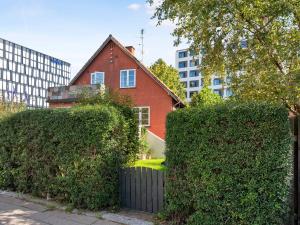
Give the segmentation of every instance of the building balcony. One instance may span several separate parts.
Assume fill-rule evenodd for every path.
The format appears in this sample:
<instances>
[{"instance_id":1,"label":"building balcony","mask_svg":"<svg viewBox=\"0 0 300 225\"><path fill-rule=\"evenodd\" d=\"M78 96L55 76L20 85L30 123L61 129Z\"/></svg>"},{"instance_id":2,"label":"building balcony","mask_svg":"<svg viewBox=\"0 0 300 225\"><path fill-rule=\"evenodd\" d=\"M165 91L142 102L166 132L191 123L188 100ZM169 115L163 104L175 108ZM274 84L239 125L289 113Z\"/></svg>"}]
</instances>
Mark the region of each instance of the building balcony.
<instances>
[{"instance_id":1,"label":"building balcony","mask_svg":"<svg viewBox=\"0 0 300 225\"><path fill-rule=\"evenodd\" d=\"M52 87L48 88L47 102L51 103L60 102L76 102L81 96L86 94L91 95L96 95L101 92L102 88L98 85L71 85L73 86L68 86Z\"/></svg>"}]
</instances>

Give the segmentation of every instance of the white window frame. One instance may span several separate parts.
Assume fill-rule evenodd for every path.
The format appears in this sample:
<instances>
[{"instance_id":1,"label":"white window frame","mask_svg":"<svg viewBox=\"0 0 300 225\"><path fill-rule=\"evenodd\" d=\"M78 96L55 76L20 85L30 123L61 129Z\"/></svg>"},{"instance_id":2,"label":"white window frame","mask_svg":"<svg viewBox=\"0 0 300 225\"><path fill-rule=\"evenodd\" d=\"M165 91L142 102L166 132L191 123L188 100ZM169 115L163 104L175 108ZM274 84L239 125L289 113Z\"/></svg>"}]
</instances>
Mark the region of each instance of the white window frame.
<instances>
[{"instance_id":1,"label":"white window frame","mask_svg":"<svg viewBox=\"0 0 300 225\"><path fill-rule=\"evenodd\" d=\"M135 88L136 86L136 69L123 69L125 70L120 70L120 88L124 89L127 88ZM126 71L127 74L126 79L126 83L128 86L129 82L129 71L132 71L130 70L134 71L134 84L135 85L131 86L122 87L122 81L121 76L122 78L122 72Z\"/></svg>"},{"instance_id":2,"label":"white window frame","mask_svg":"<svg viewBox=\"0 0 300 225\"><path fill-rule=\"evenodd\" d=\"M138 106L136 107L132 107L135 109L139 109L139 119L138 117L139 126L150 127L151 123L150 121L151 117L151 113L150 106ZM141 110L145 108L147 108L149 113L148 114L148 124L142 124L142 122L141 123L140 125L140 121L142 121L142 120L142 114Z\"/></svg>"},{"instance_id":3,"label":"white window frame","mask_svg":"<svg viewBox=\"0 0 300 225\"><path fill-rule=\"evenodd\" d=\"M98 73L101 73L103 76L103 84L99 84L102 85L106 84L105 83L105 72L100 71L96 71L92 73L91 72L90 79L90 84L92 85L96 85L98 84L94 84L92 83L93 79L93 76Z\"/></svg>"}]
</instances>

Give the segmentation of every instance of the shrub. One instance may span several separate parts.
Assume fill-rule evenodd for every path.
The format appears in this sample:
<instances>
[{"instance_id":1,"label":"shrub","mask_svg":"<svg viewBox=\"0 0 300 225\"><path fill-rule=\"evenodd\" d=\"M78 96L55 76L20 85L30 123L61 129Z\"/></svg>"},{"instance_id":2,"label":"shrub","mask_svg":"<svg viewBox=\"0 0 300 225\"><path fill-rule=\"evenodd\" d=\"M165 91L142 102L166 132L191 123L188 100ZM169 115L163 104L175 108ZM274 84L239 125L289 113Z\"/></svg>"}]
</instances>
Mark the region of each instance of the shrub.
<instances>
[{"instance_id":1,"label":"shrub","mask_svg":"<svg viewBox=\"0 0 300 225\"><path fill-rule=\"evenodd\" d=\"M71 204L75 207L87 208L93 210L101 208L118 206L118 172L119 168L129 162L138 152L138 135L137 124L132 110L121 111L112 106L92 106L76 107L71 109L41 110L24 111L11 116L0 123L0 188L11 189L44 197L48 196Z\"/></svg>"},{"instance_id":2,"label":"shrub","mask_svg":"<svg viewBox=\"0 0 300 225\"><path fill-rule=\"evenodd\" d=\"M192 97L192 99L190 105L192 107L200 107L211 106L216 104L220 104L223 100L221 96L213 92L210 88L206 87L204 87L198 94L194 94Z\"/></svg>"},{"instance_id":3,"label":"shrub","mask_svg":"<svg viewBox=\"0 0 300 225\"><path fill-rule=\"evenodd\" d=\"M167 174L167 204L165 213L167 217L174 224L199 224L206 225L225 224L234 225L238 224L249 225L276 224L281 225L288 214L288 193L292 170L292 158L291 137L289 131L288 113L284 108L261 103L225 103L218 106L185 109L176 111L168 115L167 122L167 148L166 155L168 167Z\"/></svg>"}]
</instances>

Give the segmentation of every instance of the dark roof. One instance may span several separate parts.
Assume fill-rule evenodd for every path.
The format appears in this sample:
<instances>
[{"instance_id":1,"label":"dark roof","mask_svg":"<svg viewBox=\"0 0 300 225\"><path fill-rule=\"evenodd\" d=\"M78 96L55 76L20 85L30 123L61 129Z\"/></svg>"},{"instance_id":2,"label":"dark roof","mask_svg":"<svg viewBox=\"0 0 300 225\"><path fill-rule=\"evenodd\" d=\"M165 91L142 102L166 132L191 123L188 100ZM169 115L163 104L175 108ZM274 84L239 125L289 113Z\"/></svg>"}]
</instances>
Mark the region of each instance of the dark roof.
<instances>
[{"instance_id":1,"label":"dark roof","mask_svg":"<svg viewBox=\"0 0 300 225\"><path fill-rule=\"evenodd\" d=\"M74 83L84 71L92 62L104 48L110 41L114 42L126 55L134 60L143 70L143 71L158 83L174 100L183 106L184 104L182 100L171 90L156 76L142 63L127 49L118 41L111 35L109 35L109 36L103 43L99 48L85 64L71 81L69 85L69 86L74 84Z\"/></svg>"}]
</instances>

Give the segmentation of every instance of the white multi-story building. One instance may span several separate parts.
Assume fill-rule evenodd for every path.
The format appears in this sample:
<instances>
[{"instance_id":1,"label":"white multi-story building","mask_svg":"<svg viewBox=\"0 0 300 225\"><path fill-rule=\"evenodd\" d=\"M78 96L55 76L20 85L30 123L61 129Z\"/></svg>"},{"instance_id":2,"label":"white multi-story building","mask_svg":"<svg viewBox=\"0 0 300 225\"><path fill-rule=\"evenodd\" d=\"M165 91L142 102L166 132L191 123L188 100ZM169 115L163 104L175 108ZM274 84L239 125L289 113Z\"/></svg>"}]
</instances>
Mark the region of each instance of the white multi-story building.
<instances>
[{"instance_id":1,"label":"white multi-story building","mask_svg":"<svg viewBox=\"0 0 300 225\"><path fill-rule=\"evenodd\" d=\"M15 102L24 102L28 108L48 108L48 103L46 102L47 96L47 91L48 87L55 87L69 84L70 77L70 64L61 60L14 43L0 38L0 96L1 100Z\"/></svg>"},{"instance_id":2,"label":"white multi-story building","mask_svg":"<svg viewBox=\"0 0 300 225\"><path fill-rule=\"evenodd\" d=\"M186 98L189 103L193 94L198 93L202 89L204 80L199 69L199 65L201 65L201 58L202 60L201 54L196 55L191 52L187 49L176 50L176 58L175 63L179 73L180 80L186 89ZM209 86L213 91L213 92L218 94L224 98L226 98L232 95L231 89L225 84L229 82L228 78L225 82L220 78L214 75L211 80L211 85Z\"/></svg>"}]
</instances>

